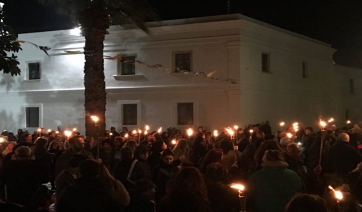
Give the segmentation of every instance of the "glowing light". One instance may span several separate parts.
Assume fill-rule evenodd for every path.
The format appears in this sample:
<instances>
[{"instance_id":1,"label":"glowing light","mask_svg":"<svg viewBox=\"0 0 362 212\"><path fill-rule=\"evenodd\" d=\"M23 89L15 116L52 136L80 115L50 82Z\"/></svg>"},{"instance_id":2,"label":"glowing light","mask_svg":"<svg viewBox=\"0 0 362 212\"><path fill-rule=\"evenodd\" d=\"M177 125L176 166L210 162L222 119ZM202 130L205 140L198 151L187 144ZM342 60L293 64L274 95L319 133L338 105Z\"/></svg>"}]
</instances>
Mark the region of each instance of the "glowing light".
<instances>
[{"instance_id":1,"label":"glowing light","mask_svg":"<svg viewBox=\"0 0 362 212\"><path fill-rule=\"evenodd\" d=\"M321 120L320 122L320 126L323 128L324 128L328 125L327 124L326 122Z\"/></svg>"},{"instance_id":2,"label":"glowing light","mask_svg":"<svg viewBox=\"0 0 362 212\"><path fill-rule=\"evenodd\" d=\"M237 130L238 130L239 127L236 125L234 125L234 129Z\"/></svg>"},{"instance_id":3,"label":"glowing light","mask_svg":"<svg viewBox=\"0 0 362 212\"><path fill-rule=\"evenodd\" d=\"M77 128L73 128L73 132L76 132L77 130Z\"/></svg>"},{"instance_id":4,"label":"glowing light","mask_svg":"<svg viewBox=\"0 0 362 212\"><path fill-rule=\"evenodd\" d=\"M71 136L72 132L67 130L63 132L65 133L64 134L69 138Z\"/></svg>"},{"instance_id":5,"label":"glowing light","mask_svg":"<svg viewBox=\"0 0 362 212\"><path fill-rule=\"evenodd\" d=\"M148 124L147 126L146 124L145 129L147 131L150 129Z\"/></svg>"},{"instance_id":6,"label":"glowing light","mask_svg":"<svg viewBox=\"0 0 362 212\"><path fill-rule=\"evenodd\" d=\"M300 125L298 124L300 123L297 122L293 123L293 127Z\"/></svg>"},{"instance_id":7,"label":"glowing light","mask_svg":"<svg viewBox=\"0 0 362 212\"><path fill-rule=\"evenodd\" d=\"M96 124L99 120L100 119L96 116L91 116L91 118Z\"/></svg>"},{"instance_id":8,"label":"glowing light","mask_svg":"<svg viewBox=\"0 0 362 212\"><path fill-rule=\"evenodd\" d=\"M41 128L38 128L37 131L40 132L41 130Z\"/></svg>"},{"instance_id":9,"label":"glowing light","mask_svg":"<svg viewBox=\"0 0 362 212\"><path fill-rule=\"evenodd\" d=\"M137 130L133 130L132 133L133 135L137 134Z\"/></svg>"},{"instance_id":10,"label":"glowing light","mask_svg":"<svg viewBox=\"0 0 362 212\"><path fill-rule=\"evenodd\" d=\"M292 138L293 134L292 133L288 133L286 134L288 138Z\"/></svg>"},{"instance_id":11,"label":"glowing light","mask_svg":"<svg viewBox=\"0 0 362 212\"><path fill-rule=\"evenodd\" d=\"M173 139L171 142L172 145L176 145L177 141L176 143L176 139Z\"/></svg>"},{"instance_id":12,"label":"glowing light","mask_svg":"<svg viewBox=\"0 0 362 212\"><path fill-rule=\"evenodd\" d=\"M285 122L280 122L279 124L282 128L285 124Z\"/></svg>"},{"instance_id":13,"label":"glowing light","mask_svg":"<svg viewBox=\"0 0 362 212\"><path fill-rule=\"evenodd\" d=\"M160 133L162 132L162 127L160 127L157 132Z\"/></svg>"},{"instance_id":14,"label":"glowing light","mask_svg":"<svg viewBox=\"0 0 362 212\"><path fill-rule=\"evenodd\" d=\"M189 137L193 135L193 130L194 129L190 128L188 129L187 130L187 134Z\"/></svg>"},{"instance_id":15,"label":"glowing light","mask_svg":"<svg viewBox=\"0 0 362 212\"><path fill-rule=\"evenodd\" d=\"M57 134L59 134L59 131L54 132Z\"/></svg>"},{"instance_id":16,"label":"glowing light","mask_svg":"<svg viewBox=\"0 0 362 212\"><path fill-rule=\"evenodd\" d=\"M51 129L48 129L47 132L50 133L51 131Z\"/></svg>"},{"instance_id":17,"label":"glowing light","mask_svg":"<svg viewBox=\"0 0 362 212\"><path fill-rule=\"evenodd\" d=\"M130 137L129 136L127 132L124 136L126 138Z\"/></svg>"},{"instance_id":18,"label":"glowing light","mask_svg":"<svg viewBox=\"0 0 362 212\"><path fill-rule=\"evenodd\" d=\"M144 135L147 135L148 133L148 131L146 129L144 132Z\"/></svg>"},{"instance_id":19,"label":"glowing light","mask_svg":"<svg viewBox=\"0 0 362 212\"><path fill-rule=\"evenodd\" d=\"M328 121L328 123L330 123L334 121L334 118L330 118Z\"/></svg>"},{"instance_id":20,"label":"glowing light","mask_svg":"<svg viewBox=\"0 0 362 212\"><path fill-rule=\"evenodd\" d=\"M352 121L348 120L347 119L346 124L350 124L351 122Z\"/></svg>"},{"instance_id":21,"label":"glowing light","mask_svg":"<svg viewBox=\"0 0 362 212\"><path fill-rule=\"evenodd\" d=\"M249 132L251 135L253 133L253 129L250 129Z\"/></svg>"},{"instance_id":22,"label":"glowing light","mask_svg":"<svg viewBox=\"0 0 362 212\"><path fill-rule=\"evenodd\" d=\"M300 142L298 142L297 145L300 146L303 144Z\"/></svg>"},{"instance_id":23,"label":"glowing light","mask_svg":"<svg viewBox=\"0 0 362 212\"><path fill-rule=\"evenodd\" d=\"M80 35L81 34L81 30L80 27L75 28L70 30L70 35Z\"/></svg>"},{"instance_id":24,"label":"glowing light","mask_svg":"<svg viewBox=\"0 0 362 212\"><path fill-rule=\"evenodd\" d=\"M343 193L341 191L335 190L332 186L328 186L328 188L334 192L334 194L335 198L339 201L343 199Z\"/></svg>"},{"instance_id":25,"label":"glowing light","mask_svg":"<svg viewBox=\"0 0 362 212\"><path fill-rule=\"evenodd\" d=\"M218 130L214 130L213 133L214 137L216 137L220 134L218 134Z\"/></svg>"},{"instance_id":26,"label":"glowing light","mask_svg":"<svg viewBox=\"0 0 362 212\"><path fill-rule=\"evenodd\" d=\"M0 143L3 143L5 140L3 137L0 137Z\"/></svg>"},{"instance_id":27,"label":"glowing light","mask_svg":"<svg viewBox=\"0 0 362 212\"><path fill-rule=\"evenodd\" d=\"M230 128L226 128L226 130L230 136L233 136L235 132Z\"/></svg>"},{"instance_id":28,"label":"glowing light","mask_svg":"<svg viewBox=\"0 0 362 212\"><path fill-rule=\"evenodd\" d=\"M142 133L142 130L138 129L138 132L139 134Z\"/></svg>"},{"instance_id":29,"label":"glowing light","mask_svg":"<svg viewBox=\"0 0 362 212\"><path fill-rule=\"evenodd\" d=\"M236 189L240 191L244 191L245 190L245 186L241 184L232 184L230 187L234 189Z\"/></svg>"},{"instance_id":30,"label":"glowing light","mask_svg":"<svg viewBox=\"0 0 362 212\"><path fill-rule=\"evenodd\" d=\"M110 136L114 135L112 134L114 133L109 133Z\"/></svg>"}]
</instances>

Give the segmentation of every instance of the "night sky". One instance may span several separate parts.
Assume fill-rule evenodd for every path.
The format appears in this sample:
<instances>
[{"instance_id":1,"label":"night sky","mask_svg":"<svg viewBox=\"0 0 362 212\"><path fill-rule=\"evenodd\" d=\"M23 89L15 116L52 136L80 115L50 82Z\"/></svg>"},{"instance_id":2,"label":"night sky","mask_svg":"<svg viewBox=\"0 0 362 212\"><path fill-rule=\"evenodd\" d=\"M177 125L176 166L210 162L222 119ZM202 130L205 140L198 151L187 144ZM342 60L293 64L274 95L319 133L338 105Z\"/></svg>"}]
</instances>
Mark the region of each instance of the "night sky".
<instances>
[{"instance_id":1,"label":"night sky","mask_svg":"<svg viewBox=\"0 0 362 212\"><path fill-rule=\"evenodd\" d=\"M248 0L231 0L231 13L239 13L270 24L316 39L332 44L338 51L335 55L335 61L340 64L358 67L362 67L362 11L362 1L358 0ZM32 32L73 28L75 24L71 22L65 17L59 15L50 7L46 7L38 4L36 0L0 0L5 3L5 11L7 15L8 22L14 29L16 33ZM147 0L158 12L163 20L226 14L227 10L226 0Z\"/></svg>"}]
</instances>

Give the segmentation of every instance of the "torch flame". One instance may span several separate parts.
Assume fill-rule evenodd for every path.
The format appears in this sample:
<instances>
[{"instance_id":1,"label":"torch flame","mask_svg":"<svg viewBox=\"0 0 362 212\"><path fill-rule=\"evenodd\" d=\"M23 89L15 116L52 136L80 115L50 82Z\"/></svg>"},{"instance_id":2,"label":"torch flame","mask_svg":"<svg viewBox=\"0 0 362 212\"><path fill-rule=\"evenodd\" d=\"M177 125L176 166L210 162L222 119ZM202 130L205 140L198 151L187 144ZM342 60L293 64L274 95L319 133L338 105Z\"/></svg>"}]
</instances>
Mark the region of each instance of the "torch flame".
<instances>
[{"instance_id":1,"label":"torch flame","mask_svg":"<svg viewBox=\"0 0 362 212\"><path fill-rule=\"evenodd\" d=\"M126 138L130 137L129 136L127 132L124 136Z\"/></svg>"},{"instance_id":2,"label":"torch flame","mask_svg":"<svg viewBox=\"0 0 362 212\"><path fill-rule=\"evenodd\" d=\"M324 128L328 125L327 124L325 121L320 121L320 126Z\"/></svg>"},{"instance_id":3,"label":"torch flame","mask_svg":"<svg viewBox=\"0 0 362 212\"><path fill-rule=\"evenodd\" d=\"M332 186L328 186L328 188L332 190L334 193L335 198L338 200L342 200L343 198L343 193L341 191L335 190Z\"/></svg>"},{"instance_id":4,"label":"torch flame","mask_svg":"<svg viewBox=\"0 0 362 212\"><path fill-rule=\"evenodd\" d=\"M172 145L176 145L177 141L176 143L176 139L173 139L171 142Z\"/></svg>"},{"instance_id":5,"label":"torch flame","mask_svg":"<svg viewBox=\"0 0 362 212\"><path fill-rule=\"evenodd\" d=\"M241 184L232 184L230 187L234 189L236 189L240 191L244 191L245 190L245 186Z\"/></svg>"},{"instance_id":6,"label":"torch flame","mask_svg":"<svg viewBox=\"0 0 362 212\"><path fill-rule=\"evenodd\" d=\"M6 140L2 137L0 137L0 143L4 142Z\"/></svg>"},{"instance_id":7,"label":"torch flame","mask_svg":"<svg viewBox=\"0 0 362 212\"><path fill-rule=\"evenodd\" d=\"M334 118L330 118L328 121L328 123L330 123L334 121Z\"/></svg>"},{"instance_id":8,"label":"torch flame","mask_svg":"<svg viewBox=\"0 0 362 212\"><path fill-rule=\"evenodd\" d=\"M286 134L288 138L292 138L293 134L292 133L288 133Z\"/></svg>"},{"instance_id":9,"label":"torch flame","mask_svg":"<svg viewBox=\"0 0 362 212\"><path fill-rule=\"evenodd\" d=\"M72 133L71 131L65 130L64 133L67 137L70 137Z\"/></svg>"},{"instance_id":10,"label":"torch flame","mask_svg":"<svg viewBox=\"0 0 362 212\"><path fill-rule=\"evenodd\" d=\"M93 115L92 117L91 115L91 118L95 123L99 121L99 118L98 117Z\"/></svg>"},{"instance_id":11,"label":"torch flame","mask_svg":"<svg viewBox=\"0 0 362 212\"><path fill-rule=\"evenodd\" d=\"M50 133L51 131L51 129L47 129L49 130L46 132Z\"/></svg>"},{"instance_id":12,"label":"torch flame","mask_svg":"<svg viewBox=\"0 0 362 212\"><path fill-rule=\"evenodd\" d=\"M234 129L237 130L238 130L239 127L236 125L234 125Z\"/></svg>"},{"instance_id":13,"label":"torch flame","mask_svg":"<svg viewBox=\"0 0 362 212\"><path fill-rule=\"evenodd\" d=\"M188 128L190 129L187 129L187 135L190 137L193 133L193 129L192 128Z\"/></svg>"},{"instance_id":14,"label":"torch flame","mask_svg":"<svg viewBox=\"0 0 362 212\"><path fill-rule=\"evenodd\" d=\"M285 124L285 122L280 122L279 126L280 125L282 128Z\"/></svg>"},{"instance_id":15,"label":"torch flame","mask_svg":"<svg viewBox=\"0 0 362 212\"><path fill-rule=\"evenodd\" d=\"M213 133L214 137L217 137L218 135L218 130L214 130Z\"/></svg>"},{"instance_id":16,"label":"torch flame","mask_svg":"<svg viewBox=\"0 0 362 212\"><path fill-rule=\"evenodd\" d=\"M77 128L73 128L74 133L76 130L77 132Z\"/></svg>"},{"instance_id":17,"label":"torch flame","mask_svg":"<svg viewBox=\"0 0 362 212\"><path fill-rule=\"evenodd\" d=\"M148 131L149 129L149 125L145 125L145 131Z\"/></svg>"},{"instance_id":18,"label":"torch flame","mask_svg":"<svg viewBox=\"0 0 362 212\"><path fill-rule=\"evenodd\" d=\"M349 124L352 122L349 120L347 120L346 123Z\"/></svg>"},{"instance_id":19,"label":"torch flame","mask_svg":"<svg viewBox=\"0 0 362 212\"><path fill-rule=\"evenodd\" d=\"M157 132L160 133L162 132L162 127L160 127Z\"/></svg>"},{"instance_id":20,"label":"torch flame","mask_svg":"<svg viewBox=\"0 0 362 212\"><path fill-rule=\"evenodd\" d=\"M252 134L253 133L253 129L251 129L248 131Z\"/></svg>"},{"instance_id":21,"label":"torch flame","mask_svg":"<svg viewBox=\"0 0 362 212\"><path fill-rule=\"evenodd\" d=\"M227 131L229 135L233 136L234 135L234 131L230 128L227 128L226 131Z\"/></svg>"}]
</instances>

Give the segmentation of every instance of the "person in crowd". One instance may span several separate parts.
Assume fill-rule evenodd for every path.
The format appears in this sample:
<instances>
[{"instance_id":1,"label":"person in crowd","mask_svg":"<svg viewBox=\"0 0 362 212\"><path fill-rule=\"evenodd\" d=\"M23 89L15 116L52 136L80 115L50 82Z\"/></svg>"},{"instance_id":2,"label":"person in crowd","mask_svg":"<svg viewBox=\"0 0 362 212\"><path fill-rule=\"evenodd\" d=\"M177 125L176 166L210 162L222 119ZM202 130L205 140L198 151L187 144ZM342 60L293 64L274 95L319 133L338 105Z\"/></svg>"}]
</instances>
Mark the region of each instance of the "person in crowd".
<instances>
[{"instance_id":1,"label":"person in crowd","mask_svg":"<svg viewBox=\"0 0 362 212\"><path fill-rule=\"evenodd\" d=\"M129 190L130 198L130 203L125 209L126 212L155 212L155 205L153 201L152 202L152 198L154 195L154 189L157 187L149 180L143 179L137 181L134 189Z\"/></svg>"},{"instance_id":2,"label":"person in crowd","mask_svg":"<svg viewBox=\"0 0 362 212\"><path fill-rule=\"evenodd\" d=\"M152 133L148 133L146 137L145 136L145 140L143 140L140 144L147 146L149 149L150 151L151 149L151 148L154 142L155 142L155 138L153 134Z\"/></svg>"},{"instance_id":3,"label":"person in crowd","mask_svg":"<svg viewBox=\"0 0 362 212\"><path fill-rule=\"evenodd\" d=\"M332 170L332 172L345 181L348 173L355 169L362 159L360 152L355 148L354 147L349 145L350 138L348 134L344 133L340 133L342 134L339 134L337 143L329 149L328 158L328 162Z\"/></svg>"},{"instance_id":4,"label":"person in crowd","mask_svg":"<svg viewBox=\"0 0 362 212\"><path fill-rule=\"evenodd\" d=\"M39 137L35 141L35 145L33 149L33 153L35 161L37 161L40 163L41 163L48 173L49 176L52 175L53 160L54 154L50 153L46 150L47 142L47 140Z\"/></svg>"},{"instance_id":5,"label":"person in crowd","mask_svg":"<svg viewBox=\"0 0 362 212\"><path fill-rule=\"evenodd\" d=\"M134 160L133 160L129 170L128 171L126 180L134 187L135 186L137 181L141 179L144 179L151 180L151 177L149 165L148 166L147 159L149 154L149 150L147 146L142 144L140 144L140 145L136 147L136 149L134 153Z\"/></svg>"},{"instance_id":6,"label":"person in crowd","mask_svg":"<svg viewBox=\"0 0 362 212\"><path fill-rule=\"evenodd\" d=\"M278 150L282 152L284 152L284 151L279 144L274 140L267 140L263 142L257 150L254 156L254 159L256 163L256 169L258 170L262 169L262 167L261 165L263 162L262 158L264 157L264 153L268 150Z\"/></svg>"},{"instance_id":7,"label":"person in crowd","mask_svg":"<svg viewBox=\"0 0 362 212\"><path fill-rule=\"evenodd\" d=\"M328 212L326 202L324 199L316 195L304 194L298 193L290 200L286 206L285 212L307 212L305 211L312 212Z\"/></svg>"},{"instance_id":8,"label":"person in crowd","mask_svg":"<svg viewBox=\"0 0 362 212\"><path fill-rule=\"evenodd\" d=\"M351 129L351 134L349 135L350 137L349 145L353 146L353 147L357 148L358 144L362 143L362 129L358 126L360 125L355 125L354 128Z\"/></svg>"},{"instance_id":9,"label":"person in crowd","mask_svg":"<svg viewBox=\"0 0 362 212\"><path fill-rule=\"evenodd\" d=\"M113 170L115 163L115 150L113 146L113 141L110 139L106 139L102 141L102 145L99 152L99 157L102 161L102 162L108 169L109 170L113 171Z\"/></svg>"},{"instance_id":10,"label":"person in crowd","mask_svg":"<svg viewBox=\"0 0 362 212\"><path fill-rule=\"evenodd\" d=\"M133 153L134 152L137 146L137 142L132 140L131 140L129 141L128 141L124 144L122 148L128 147L132 149Z\"/></svg>"},{"instance_id":11,"label":"person in crowd","mask_svg":"<svg viewBox=\"0 0 362 212\"><path fill-rule=\"evenodd\" d=\"M3 157L7 155L7 154L12 152L14 147L16 144L15 142L11 141L7 144L7 145L4 151L2 151L2 153Z\"/></svg>"},{"instance_id":12,"label":"person in crowd","mask_svg":"<svg viewBox=\"0 0 362 212\"><path fill-rule=\"evenodd\" d=\"M259 212L279 212L284 210L284 207L293 196L298 192L302 192L302 185L301 180L297 174L294 171L287 169L288 164L285 162L281 152L278 150L267 150L264 154L262 161L263 161L262 165L263 169L256 172L251 176L248 185L248 198L251 203L252 211Z\"/></svg>"},{"instance_id":13,"label":"person in crowd","mask_svg":"<svg viewBox=\"0 0 362 212\"><path fill-rule=\"evenodd\" d=\"M186 211L201 212L209 212L213 211L208 199L208 195L206 186L201 174L196 168L190 167L185 167L176 175L175 179L169 182L167 188L167 194L161 203L160 206L159 212L182 212Z\"/></svg>"},{"instance_id":14,"label":"person in crowd","mask_svg":"<svg viewBox=\"0 0 362 212\"><path fill-rule=\"evenodd\" d=\"M205 135L202 133L198 133L195 138L193 143L192 150L192 154L190 158L191 162L193 162L197 167L201 161L208 151L208 146L204 138L205 138Z\"/></svg>"},{"instance_id":15,"label":"person in crowd","mask_svg":"<svg viewBox=\"0 0 362 212\"><path fill-rule=\"evenodd\" d=\"M113 139L117 137L121 136L116 130L116 128L112 126L110 129L110 133L112 133L111 138Z\"/></svg>"},{"instance_id":16,"label":"person in crowd","mask_svg":"<svg viewBox=\"0 0 362 212\"><path fill-rule=\"evenodd\" d=\"M218 148L214 148L209 151L204 158L200 167L200 171L203 173L206 173L206 169L208 165L210 165L212 163L218 163L222 165L221 162L223 154L223 150ZM224 168L224 172L226 173L225 166Z\"/></svg>"},{"instance_id":17,"label":"person in crowd","mask_svg":"<svg viewBox=\"0 0 362 212\"><path fill-rule=\"evenodd\" d=\"M58 159L56 163L55 176L56 178L60 173L60 172L64 170L68 163L72 155L77 154L82 154L87 156L91 159L93 159L93 157L91 153L85 150L84 149L84 138L81 136L73 136L69 138L69 143L71 147L71 148L63 153Z\"/></svg>"},{"instance_id":18,"label":"person in crowd","mask_svg":"<svg viewBox=\"0 0 362 212\"><path fill-rule=\"evenodd\" d=\"M180 163L180 160L176 161L174 161L173 154L171 150L167 149L162 153L161 160L159 163L155 168L152 173L152 181L155 183L156 187L157 185L155 194L156 196L156 205L158 205L160 201L166 194L166 185L169 180L176 174L178 170L177 165L181 164Z\"/></svg>"},{"instance_id":19,"label":"person in crowd","mask_svg":"<svg viewBox=\"0 0 362 212\"><path fill-rule=\"evenodd\" d=\"M129 147L125 147L121 149L121 157L120 161L116 163L114 170L114 178L120 181L127 189L127 190L131 188L132 186L128 180L127 182L127 176L132 164L134 155L134 151Z\"/></svg>"},{"instance_id":20,"label":"person in crowd","mask_svg":"<svg viewBox=\"0 0 362 212\"><path fill-rule=\"evenodd\" d=\"M118 212L122 210L122 207L114 190L110 188L101 181L100 177L101 168L100 164L92 160L88 160L82 161L79 167L80 177L81 178L77 179L75 184L64 189L61 193L58 198L57 196L56 209L57 212L83 211L92 212L100 212L104 211L111 212Z\"/></svg>"},{"instance_id":21,"label":"person in crowd","mask_svg":"<svg viewBox=\"0 0 362 212\"><path fill-rule=\"evenodd\" d=\"M152 171L159 163L161 159L162 152L167 149L167 145L161 140L154 142L151 148L151 153L149 157L147 159L148 163L150 166L150 170Z\"/></svg>"},{"instance_id":22,"label":"person in crowd","mask_svg":"<svg viewBox=\"0 0 362 212\"><path fill-rule=\"evenodd\" d=\"M49 144L48 151L48 152L54 155L53 157L53 161L51 169L50 176L52 188L53 191L55 188L55 183L54 185L55 177L55 169L57 160L61 155L63 152L64 151L60 149L60 146L58 141L53 141Z\"/></svg>"},{"instance_id":23,"label":"person in crowd","mask_svg":"<svg viewBox=\"0 0 362 212\"><path fill-rule=\"evenodd\" d=\"M44 167L36 161L31 159L31 152L30 148L26 146L23 146L16 149L15 152L17 160L10 161L8 165L1 170L0 174L1 186L2 194L6 194L8 202L16 203L24 206L28 206L30 199L35 192L41 184L49 182L48 173Z\"/></svg>"},{"instance_id":24,"label":"person in crowd","mask_svg":"<svg viewBox=\"0 0 362 212\"><path fill-rule=\"evenodd\" d=\"M295 144L289 144L287 147L287 151L284 155L285 160L288 165L288 169L295 171L301 179L303 187L303 191L305 191L305 186L307 182L307 175L306 171L303 166L304 165L302 160L301 159L301 152L300 148L297 144L293 143Z\"/></svg>"},{"instance_id":25,"label":"person in crowd","mask_svg":"<svg viewBox=\"0 0 362 212\"><path fill-rule=\"evenodd\" d=\"M238 145L238 150L239 152L243 152L245 149L250 143L249 139L245 138L244 138L240 140L239 141L238 143L237 147Z\"/></svg>"},{"instance_id":26,"label":"person in crowd","mask_svg":"<svg viewBox=\"0 0 362 212\"><path fill-rule=\"evenodd\" d=\"M238 128L236 134L236 139L235 137L237 144L239 144L241 140L246 138L245 135L245 134L242 128Z\"/></svg>"},{"instance_id":27,"label":"person in crowd","mask_svg":"<svg viewBox=\"0 0 362 212\"><path fill-rule=\"evenodd\" d=\"M305 132L305 134L303 136L301 141L303 149L301 155L302 153L302 159L304 163L305 166L307 166L308 162L308 160L311 148L312 145L314 140L315 140L315 136L313 132L313 128L309 127L306 127Z\"/></svg>"},{"instance_id":28,"label":"person in crowd","mask_svg":"<svg viewBox=\"0 0 362 212\"><path fill-rule=\"evenodd\" d=\"M220 144L220 148L221 148L223 153L221 161L221 163L225 168L228 174L231 168L232 167L238 167L241 154L239 151L235 150L231 140L229 139L223 139Z\"/></svg>"},{"instance_id":29,"label":"person in crowd","mask_svg":"<svg viewBox=\"0 0 362 212\"><path fill-rule=\"evenodd\" d=\"M19 147L24 146L26 146L30 147L34 146L33 142L33 138L32 135L27 133L26 135L25 133L25 141L17 144L16 146L15 144L14 151Z\"/></svg>"},{"instance_id":30,"label":"person in crowd","mask_svg":"<svg viewBox=\"0 0 362 212\"><path fill-rule=\"evenodd\" d=\"M82 161L89 159L87 156L80 154L74 154L70 159L68 165L58 176L55 180L56 189L55 190L57 196L59 196L59 195L63 189L75 183L79 175L79 166Z\"/></svg>"},{"instance_id":31,"label":"person in crowd","mask_svg":"<svg viewBox=\"0 0 362 212\"><path fill-rule=\"evenodd\" d=\"M263 131L265 135L269 135L272 134L272 131L269 121L265 121L265 123L261 126L261 130Z\"/></svg>"},{"instance_id":32,"label":"person in crowd","mask_svg":"<svg viewBox=\"0 0 362 212\"><path fill-rule=\"evenodd\" d=\"M249 144L244 150L241 154L240 159L239 170L240 168L241 178L242 180L247 181L249 178L250 174L254 172L256 169L256 163L254 159L254 156L257 150L256 146L252 144Z\"/></svg>"},{"instance_id":33,"label":"person in crowd","mask_svg":"<svg viewBox=\"0 0 362 212\"><path fill-rule=\"evenodd\" d=\"M238 191L235 190L224 184L225 182L225 175L226 173L224 167L219 163L212 163L207 166L205 177L205 182L207 187L208 193L208 198L211 204L212 208L214 212L225 212L240 211L240 204L238 196Z\"/></svg>"},{"instance_id":34,"label":"person in crowd","mask_svg":"<svg viewBox=\"0 0 362 212\"><path fill-rule=\"evenodd\" d=\"M187 142L187 140L183 139L181 139L177 140L178 136L176 138L176 142L177 142L175 146L172 151L174 155L174 160L176 160L183 156L188 160L189 158L189 148Z\"/></svg>"},{"instance_id":35,"label":"person in crowd","mask_svg":"<svg viewBox=\"0 0 362 212\"><path fill-rule=\"evenodd\" d=\"M41 185L37 191L35 192L30 201L31 202L30 204L29 211L42 212L52 212L51 206L54 202L55 204L55 196L53 195L53 191L50 191L45 185Z\"/></svg>"},{"instance_id":36,"label":"person in crowd","mask_svg":"<svg viewBox=\"0 0 362 212\"><path fill-rule=\"evenodd\" d=\"M126 206L130 203L130 197L128 192L124 186L120 181L115 179L110 173L108 169L104 164L100 164L100 173L99 177L102 183L102 184L115 191L118 200L121 204L121 205L125 207Z\"/></svg>"}]
</instances>

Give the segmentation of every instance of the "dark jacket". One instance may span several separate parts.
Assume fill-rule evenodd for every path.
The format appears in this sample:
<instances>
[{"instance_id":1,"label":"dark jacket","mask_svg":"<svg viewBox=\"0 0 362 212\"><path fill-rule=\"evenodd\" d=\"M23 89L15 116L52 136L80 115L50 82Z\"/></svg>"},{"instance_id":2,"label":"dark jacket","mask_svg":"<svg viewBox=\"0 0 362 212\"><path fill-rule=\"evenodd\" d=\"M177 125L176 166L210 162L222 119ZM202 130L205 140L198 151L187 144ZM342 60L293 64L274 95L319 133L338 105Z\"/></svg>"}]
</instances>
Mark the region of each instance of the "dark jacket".
<instances>
[{"instance_id":1,"label":"dark jacket","mask_svg":"<svg viewBox=\"0 0 362 212\"><path fill-rule=\"evenodd\" d=\"M38 161L40 163L45 167L49 174L53 173L52 172L52 170L54 154L48 152L44 149L38 149L38 151L34 154L35 158L35 161Z\"/></svg>"},{"instance_id":2,"label":"dark jacket","mask_svg":"<svg viewBox=\"0 0 362 212\"><path fill-rule=\"evenodd\" d=\"M130 190L129 192L130 198L131 199L130 204L126 207L125 211L128 212L154 212L155 210L155 206L154 204L149 197L143 194L138 191L134 190Z\"/></svg>"},{"instance_id":3,"label":"dark jacket","mask_svg":"<svg viewBox=\"0 0 362 212\"><path fill-rule=\"evenodd\" d=\"M69 186L74 184L76 181L76 180L70 172L66 169L62 171L55 180L56 190L56 195L59 196L59 195L63 189Z\"/></svg>"},{"instance_id":4,"label":"dark jacket","mask_svg":"<svg viewBox=\"0 0 362 212\"><path fill-rule=\"evenodd\" d=\"M223 212L240 211L240 204L238 196L238 191L229 187L225 185L220 182L214 182L208 181L207 183L208 197L214 212Z\"/></svg>"},{"instance_id":5,"label":"dark jacket","mask_svg":"<svg viewBox=\"0 0 362 212\"><path fill-rule=\"evenodd\" d=\"M114 172L114 178L120 181L125 187L128 190L134 186L134 185L127 180L127 176L129 172L131 165L133 161L134 160L121 160L115 165Z\"/></svg>"},{"instance_id":6,"label":"dark jacket","mask_svg":"<svg viewBox=\"0 0 362 212\"><path fill-rule=\"evenodd\" d=\"M153 170L152 175L152 180L155 184L157 186L156 189L156 194L165 195L166 193L166 185L167 183L178 170L177 165L176 167L173 163L169 164L165 164L163 161Z\"/></svg>"},{"instance_id":7,"label":"dark jacket","mask_svg":"<svg viewBox=\"0 0 362 212\"><path fill-rule=\"evenodd\" d=\"M63 153L62 154L57 160L55 170L55 178L67 167L68 163L72 156L73 155L75 154L72 150L71 148ZM93 155L89 152L85 150L83 150L78 154L82 154L87 156L91 159L93 159Z\"/></svg>"},{"instance_id":8,"label":"dark jacket","mask_svg":"<svg viewBox=\"0 0 362 212\"><path fill-rule=\"evenodd\" d=\"M357 167L357 164L361 162L362 158L360 152L355 148L349 145L348 142L337 141L336 144L329 149L328 157L328 162L332 170L332 172L336 174L344 180L347 175L347 174Z\"/></svg>"},{"instance_id":9,"label":"dark jacket","mask_svg":"<svg viewBox=\"0 0 362 212\"><path fill-rule=\"evenodd\" d=\"M114 168L115 162L115 152L114 148L112 148L109 150L108 151L103 148L101 148L99 154L100 159L101 159L103 164L112 172Z\"/></svg>"},{"instance_id":10,"label":"dark jacket","mask_svg":"<svg viewBox=\"0 0 362 212\"><path fill-rule=\"evenodd\" d=\"M138 180L143 179L151 180L151 175L149 166L146 160L136 159L132 162L135 162L135 164L130 174L130 178L127 179L127 181L134 185ZM129 171L127 174L128 175Z\"/></svg>"},{"instance_id":11,"label":"dark jacket","mask_svg":"<svg viewBox=\"0 0 362 212\"><path fill-rule=\"evenodd\" d=\"M12 161L4 168L0 174L0 178L2 185L3 190L5 184L7 189L7 194L9 202L12 202L27 206L29 203L32 196L41 184L44 183L49 182L48 174L46 170L42 165L37 162L33 160L28 159L18 160Z\"/></svg>"},{"instance_id":12,"label":"dark jacket","mask_svg":"<svg viewBox=\"0 0 362 212\"><path fill-rule=\"evenodd\" d=\"M123 209L121 205L117 199L116 193L112 190L104 186L98 178L92 179L87 179L81 178L77 179L75 185L68 187L61 193L57 199L56 208L56 212L80 212L84 211L91 212L119 212Z\"/></svg>"}]
</instances>

